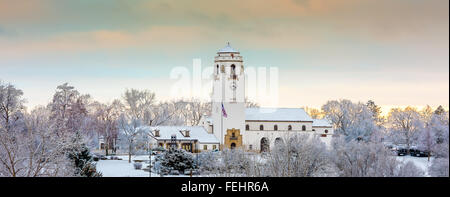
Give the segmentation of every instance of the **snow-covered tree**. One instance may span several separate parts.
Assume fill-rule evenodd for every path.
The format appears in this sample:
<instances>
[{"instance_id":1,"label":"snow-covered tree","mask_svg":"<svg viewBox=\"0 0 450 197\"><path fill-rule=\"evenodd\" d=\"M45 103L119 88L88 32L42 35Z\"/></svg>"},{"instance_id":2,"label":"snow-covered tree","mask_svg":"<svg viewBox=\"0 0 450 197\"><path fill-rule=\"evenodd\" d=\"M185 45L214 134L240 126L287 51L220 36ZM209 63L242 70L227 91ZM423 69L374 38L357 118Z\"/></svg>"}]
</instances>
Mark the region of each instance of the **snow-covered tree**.
<instances>
[{"instance_id":1,"label":"snow-covered tree","mask_svg":"<svg viewBox=\"0 0 450 197\"><path fill-rule=\"evenodd\" d=\"M196 163L192 154L182 149L171 149L167 151L166 151L162 154L156 157L154 162L154 166L159 166L159 170L163 173L166 174L170 172L172 170L177 170L182 173L186 170L189 169L196 169L197 167Z\"/></svg>"},{"instance_id":2,"label":"snow-covered tree","mask_svg":"<svg viewBox=\"0 0 450 197\"><path fill-rule=\"evenodd\" d=\"M430 157L432 152L434 151L436 144L436 140L434 134L434 133L430 127L429 126L425 128L419 133L419 135L417 141L418 148L421 150L424 150L428 152L428 161L430 161Z\"/></svg>"},{"instance_id":3,"label":"snow-covered tree","mask_svg":"<svg viewBox=\"0 0 450 197\"><path fill-rule=\"evenodd\" d=\"M145 135L143 127L142 128L143 124L141 120L124 113L119 118L117 124L119 131L119 136L120 142L124 147L128 147L127 148L129 159L129 163L131 163L131 155L134 154L134 153L136 146L141 138L142 135Z\"/></svg>"},{"instance_id":4,"label":"snow-covered tree","mask_svg":"<svg viewBox=\"0 0 450 197\"><path fill-rule=\"evenodd\" d=\"M65 154L64 149L67 144L62 142L56 135L52 128L54 125L50 118L50 110L43 107L39 107L32 111L31 114L25 116L23 132L7 132L1 123L0 126L0 176L10 176L14 177L23 176L30 177L53 176L73 176L74 169Z\"/></svg>"},{"instance_id":5,"label":"snow-covered tree","mask_svg":"<svg viewBox=\"0 0 450 197\"><path fill-rule=\"evenodd\" d=\"M305 106L307 107L303 107L304 109L308 114L311 118L316 119L322 119L324 114L319 110L321 109L311 108L313 107L309 107Z\"/></svg>"},{"instance_id":6,"label":"snow-covered tree","mask_svg":"<svg viewBox=\"0 0 450 197\"><path fill-rule=\"evenodd\" d=\"M429 172L431 176L436 177L449 177L449 161L448 157L446 158L437 158L432 161L432 165L429 168Z\"/></svg>"},{"instance_id":7,"label":"snow-covered tree","mask_svg":"<svg viewBox=\"0 0 450 197\"><path fill-rule=\"evenodd\" d=\"M58 86L52 101L49 105L52 113L50 118L55 121L55 128L57 136L62 136L68 133L83 132L87 131L86 127L88 126L87 118L88 114L87 108L87 104L90 98L90 95L81 95L73 86L69 86L67 82L63 84Z\"/></svg>"},{"instance_id":8,"label":"snow-covered tree","mask_svg":"<svg viewBox=\"0 0 450 197\"><path fill-rule=\"evenodd\" d=\"M332 143L334 151L330 154L331 160L337 170L339 176L346 177L392 177L415 176L423 176L425 173L416 167L412 167L413 163L406 163L406 164L399 162L385 146L381 143L358 141L353 140L348 142L341 138L335 138Z\"/></svg>"},{"instance_id":9,"label":"snow-covered tree","mask_svg":"<svg viewBox=\"0 0 450 197\"><path fill-rule=\"evenodd\" d=\"M186 100L178 100L175 105L179 106L178 107L179 114L181 114L181 118L184 120L184 124L186 125L193 126L198 125L202 116L206 114L206 115L210 114L211 109L211 105L210 102L202 102L201 100L195 99L188 99Z\"/></svg>"},{"instance_id":10,"label":"snow-covered tree","mask_svg":"<svg viewBox=\"0 0 450 197\"><path fill-rule=\"evenodd\" d=\"M381 127L384 121L383 117L381 115L381 107L377 106L373 100L369 100L366 104L366 105L371 112L372 112L373 120L377 126Z\"/></svg>"},{"instance_id":11,"label":"snow-covered tree","mask_svg":"<svg viewBox=\"0 0 450 197\"><path fill-rule=\"evenodd\" d=\"M344 100L337 101L329 101L324 105L322 106L322 110L325 114L326 118L332 121L336 133L339 134L344 135L347 141L355 139L367 141L369 140L373 132L378 129L373 120L373 114L365 104L361 103L354 103L349 100Z\"/></svg>"},{"instance_id":12,"label":"snow-covered tree","mask_svg":"<svg viewBox=\"0 0 450 197\"><path fill-rule=\"evenodd\" d=\"M129 115L135 119L142 121L143 124L148 125L152 125L155 118L153 109L156 102L156 98L155 93L151 92L147 90L127 89L123 95L123 99L126 111Z\"/></svg>"},{"instance_id":13,"label":"snow-covered tree","mask_svg":"<svg viewBox=\"0 0 450 197\"><path fill-rule=\"evenodd\" d=\"M394 108L389 112L388 119L389 126L391 137L393 142L397 144L406 144L408 151L413 144L417 142L418 135L424 129L424 124L419 113L415 108L411 107L407 107L403 110L399 108Z\"/></svg>"},{"instance_id":14,"label":"snow-covered tree","mask_svg":"<svg viewBox=\"0 0 450 197\"><path fill-rule=\"evenodd\" d=\"M68 144L69 145L65 147L65 152L66 156L70 159L75 170L74 171L74 176L89 177L101 177L102 175L101 173L97 172L95 163L93 163L93 158L88 148L83 142L82 136L77 132L73 135L73 136L71 140L72 143Z\"/></svg>"},{"instance_id":15,"label":"snow-covered tree","mask_svg":"<svg viewBox=\"0 0 450 197\"><path fill-rule=\"evenodd\" d=\"M312 136L308 134L301 134L299 135L293 135L282 139L282 143L280 143L268 154L267 159L264 165L265 169L264 172L265 172L264 176L286 177L304 177L319 176L319 174L325 171L328 161L325 144L321 142L318 136Z\"/></svg>"},{"instance_id":16,"label":"snow-covered tree","mask_svg":"<svg viewBox=\"0 0 450 197\"><path fill-rule=\"evenodd\" d=\"M0 81L0 123L6 131L11 132L16 131L14 132L20 131L23 127L23 120L24 120L23 116L25 108L23 104L24 104L25 100L21 97L23 96L23 91L17 88L11 84L5 84Z\"/></svg>"},{"instance_id":17,"label":"snow-covered tree","mask_svg":"<svg viewBox=\"0 0 450 197\"><path fill-rule=\"evenodd\" d=\"M120 116L124 112L122 103L118 100L115 100L110 104L95 103L95 110L94 114L95 122L95 130L97 131L98 135L103 137L105 141L105 147L106 155L110 154L109 153L109 149L115 150L119 131L117 122Z\"/></svg>"},{"instance_id":18,"label":"snow-covered tree","mask_svg":"<svg viewBox=\"0 0 450 197\"><path fill-rule=\"evenodd\" d=\"M434 154L435 152L436 157L444 157L448 158L449 153L449 113L445 111L442 107L440 109L438 106L438 108L434 113L431 118L431 122L429 125L431 131L433 135L435 144L434 147Z\"/></svg>"}]
</instances>

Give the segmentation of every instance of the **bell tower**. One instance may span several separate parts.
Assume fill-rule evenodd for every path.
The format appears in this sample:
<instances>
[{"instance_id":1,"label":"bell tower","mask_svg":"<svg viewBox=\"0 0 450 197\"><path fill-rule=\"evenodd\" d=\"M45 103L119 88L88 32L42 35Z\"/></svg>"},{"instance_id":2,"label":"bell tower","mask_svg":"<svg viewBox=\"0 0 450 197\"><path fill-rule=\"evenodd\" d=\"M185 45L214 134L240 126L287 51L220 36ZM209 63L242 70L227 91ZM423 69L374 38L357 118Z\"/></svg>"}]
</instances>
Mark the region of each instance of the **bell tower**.
<instances>
[{"instance_id":1,"label":"bell tower","mask_svg":"<svg viewBox=\"0 0 450 197\"><path fill-rule=\"evenodd\" d=\"M229 43L224 48L220 49L215 57L213 79L212 104L213 132L217 139L219 139L221 145L221 149L226 148L233 148L242 146L242 135L244 131L245 119L245 78L243 60L239 52L231 47Z\"/></svg>"}]
</instances>

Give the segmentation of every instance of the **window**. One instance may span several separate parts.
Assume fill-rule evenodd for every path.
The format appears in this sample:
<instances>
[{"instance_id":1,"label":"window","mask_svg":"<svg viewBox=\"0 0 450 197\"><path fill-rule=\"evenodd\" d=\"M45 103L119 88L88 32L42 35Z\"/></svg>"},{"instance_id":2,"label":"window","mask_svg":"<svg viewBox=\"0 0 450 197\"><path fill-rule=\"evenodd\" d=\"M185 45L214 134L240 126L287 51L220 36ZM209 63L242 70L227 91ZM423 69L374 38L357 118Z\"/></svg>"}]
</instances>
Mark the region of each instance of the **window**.
<instances>
[{"instance_id":1,"label":"window","mask_svg":"<svg viewBox=\"0 0 450 197\"><path fill-rule=\"evenodd\" d=\"M190 137L190 135L189 130L186 130L185 133L185 137Z\"/></svg>"},{"instance_id":2,"label":"window","mask_svg":"<svg viewBox=\"0 0 450 197\"><path fill-rule=\"evenodd\" d=\"M250 128L248 124L246 126L246 130L250 130Z\"/></svg>"},{"instance_id":3,"label":"window","mask_svg":"<svg viewBox=\"0 0 450 197\"><path fill-rule=\"evenodd\" d=\"M292 130L292 126L290 125L288 125L288 130Z\"/></svg>"},{"instance_id":4,"label":"window","mask_svg":"<svg viewBox=\"0 0 450 197\"><path fill-rule=\"evenodd\" d=\"M233 139L235 137L235 133L233 131L232 135Z\"/></svg>"},{"instance_id":5,"label":"window","mask_svg":"<svg viewBox=\"0 0 450 197\"><path fill-rule=\"evenodd\" d=\"M230 73L232 78L235 79L236 78L236 74L235 69L236 71L235 67L237 67L233 64L232 66L231 64L231 73Z\"/></svg>"},{"instance_id":6,"label":"window","mask_svg":"<svg viewBox=\"0 0 450 197\"><path fill-rule=\"evenodd\" d=\"M155 130L155 137L160 137L160 133L159 130Z\"/></svg>"},{"instance_id":7,"label":"window","mask_svg":"<svg viewBox=\"0 0 450 197\"><path fill-rule=\"evenodd\" d=\"M306 126L304 125L302 125L302 131L306 131Z\"/></svg>"},{"instance_id":8,"label":"window","mask_svg":"<svg viewBox=\"0 0 450 197\"><path fill-rule=\"evenodd\" d=\"M216 73L218 76L219 72L219 65L216 65Z\"/></svg>"},{"instance_id":9,"label":"window","mask_svg":"<svg viewBox=\"0 0 450 197\"><path fill-rule=\"evenodd\" d=\"M217 146L215 145L214 144L212 149L215 150L217 149Z\"/></svg>"},{"instance_id":10,"label":"window","mask_svg":"<svg viewBox=\"0 0 450 197\"><path fill-rule=\"evenodd\" d=\"M159 143L158 145L159 147L163 147L163 143Z\"/></svg>"},{"instance_id":11,"label":"window","mask_svg":"<svg viewBox=\"0 0 450 197\"><path fill-rule=\"evenodd\" d=\"M203 150L207 150L207 145L204 145L203 148Z\"/></svg>"},{"instance_id":12,"label":"window","mask_svg":"<svg viewBox=\"0 0 450 197\"><path fill-rule=\"evenodd\" d=\"M278 126L276 125L274 125L274 130L277 131L278 130Z\"/></svg>"},{"instance_id":13,"label":"window","mask_svg":"<svg viewBox=\"0 0 450 197\"><path fill-rule=\"evenodd\" d=\"M252 145L249 145L249 150L252 150Z\"/></svg>"},{"instance_id":14,"label":"window","mask_svg":"<svg viewBox=\"0 0 450 197\"><path fill-rule=\"evenodd\" d=\"M315 129L312 129L312 131L315 131Z\"/></svg>"},{"instance_id":15,"label":"window","mask_svg":"<svg viewBox=\"0 0 450 197\"><path fill-rule=\"evenodd\" d=\"M262 125L260 125L260 130L264 130L264 126Z\"/></svg>"},{"instance_id":16,"label":"window","mask_svg":"<svg viewBox=\"0 0 450 197\"><path fill-rule=\"evenodd\" d=\"M328 130L323 131L326 133L328 133Z\"/></svg>"}]
</instances>

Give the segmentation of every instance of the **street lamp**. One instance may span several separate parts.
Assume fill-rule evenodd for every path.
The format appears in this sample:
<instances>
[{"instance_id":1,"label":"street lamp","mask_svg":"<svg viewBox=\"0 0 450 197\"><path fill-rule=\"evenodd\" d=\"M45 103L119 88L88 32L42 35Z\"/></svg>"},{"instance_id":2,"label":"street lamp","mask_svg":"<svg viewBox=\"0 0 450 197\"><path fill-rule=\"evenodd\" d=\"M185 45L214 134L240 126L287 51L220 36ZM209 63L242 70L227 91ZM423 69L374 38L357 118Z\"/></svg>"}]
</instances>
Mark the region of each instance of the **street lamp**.
<instances>
[{"instance_id":1,"label":"street lamp","mask_svg":"<svg viewBox=\"0 0 450 197\"><path fill-rule=\"evenodd\" d=\"M151 177L152 160L151 157L152 159L152 143L151 141L152 137L150 133L148 134L149 136L149 153L150 151L149 158L149 177Z\"/></svg>"}]
</instances>

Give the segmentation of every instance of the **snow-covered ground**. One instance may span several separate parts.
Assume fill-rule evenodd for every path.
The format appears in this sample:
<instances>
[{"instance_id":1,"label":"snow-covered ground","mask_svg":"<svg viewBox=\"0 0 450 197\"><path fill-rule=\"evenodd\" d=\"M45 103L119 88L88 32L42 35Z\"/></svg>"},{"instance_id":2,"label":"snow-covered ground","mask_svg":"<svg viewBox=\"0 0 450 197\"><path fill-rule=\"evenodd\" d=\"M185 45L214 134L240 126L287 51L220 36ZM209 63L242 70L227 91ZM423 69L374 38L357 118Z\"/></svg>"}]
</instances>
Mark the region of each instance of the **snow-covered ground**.
<instances>
[{"instance_id":1,"label":"snow-covered ground","mask_svg":"<svg viewBox=\"0 0 450 197\"><path fill-rule=\"evenodd\" d=\"M413 162L416 166L417 167L421 169L425 172L425 176L429 176L428 172L428 168L431 164L434 158L432 157L431 157L429 162L427 157L422 157L404 156L397 156L397 160L405 163L409 161Z\"/></svg>"},{"instance_id":2,"label":"snow-covered ground","mask_svg":"<svg viewBox=\"0 0 450 197\"><path fill-rule=\"evenodd\" d=\"M102 173L104 178L105 177L149 177L149 172L147 172L143 170L138 170L134 169L133 162L134 164L133 160L147 160L148 162L149 158L147 154L142 156L132 156L132 161L130 164L128 161L128 156L116 156L123 159L121 160L100 160L98 161L96 166L98 171ZM144 168L148 166L148 164L144 162L142 168ZM152 173L152 176L159 176L156 174Z\"/></svg>"},{"instance_id":3,"label":"snow-covered ground","mask_svg":"<svg viewBox=\"0 0 450 197\"><path fill-rule=\"evenodd\" d=\"M128 156L126 155L116 156L123 159L121 160L109 160L109 155L107 160L99 160L96 165L97 170L103 174L103 177L149 177L149 172L141 169L135 170L133 164L135 160L144 160L142 167L143 168L149 167L148 166L149 155L144 155L132 156L130 164L128 161ZM160 177L160 175L152 172L151 177ZM175 177L172 175L167 175L164 177ZM185 175L174 176L176 177L186 176ZM154 160L155 156L152 156L152 160Z\"/></svg>"},{"instance_id":4,"label":"snow-covered ground","mask_svg":"<svg viewBox=\"0 0 450 197\"><path fill-rule=\"evenodd\" d=\"M134 169L133 164L133 160L141 160L148 161L149 159L148 155L132 156L132 162L128 164L128 158L127 154L122 156L117 156L123 160L101 160L97 162L97 170L103 174L103 177L149 177L149 172L142 170L138 170ZM424 171L426 176L428 176L428 168L431 164L433 159L432 157L428 163L428 157L397 156L396 157L400 162L405 162L412 161L416 166ZM151 177L160 177L159 174L152 173ZM142 168L148 167L148 162L144 162ZM184 175L174 176L172 175L167 175L171 177L175 177L186 176ZM258 159L263 160L261 157L257 157ZM212 176L210 175L203 175L206 176ZM151 158L154 159L154 157Z\"/></svg>"}]
</instances>

